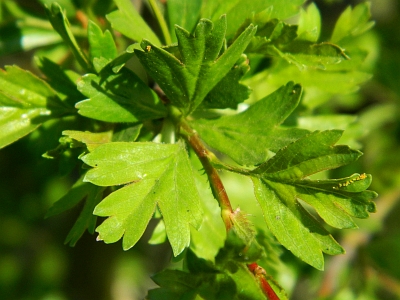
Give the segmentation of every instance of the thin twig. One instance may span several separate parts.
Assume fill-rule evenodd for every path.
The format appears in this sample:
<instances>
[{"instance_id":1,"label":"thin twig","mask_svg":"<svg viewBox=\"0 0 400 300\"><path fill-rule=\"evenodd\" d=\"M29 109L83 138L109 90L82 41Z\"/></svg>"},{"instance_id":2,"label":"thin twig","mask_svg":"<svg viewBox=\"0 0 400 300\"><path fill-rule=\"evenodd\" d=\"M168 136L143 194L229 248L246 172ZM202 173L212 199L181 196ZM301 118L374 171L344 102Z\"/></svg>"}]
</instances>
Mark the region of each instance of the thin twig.
<instances>
[{"instance_id":1,"label":"thin twig","mask_svg":"<svg viewBox=\"0 0 400 300\"><path fill-rule=\"evenodd\" d=\"M279 300L279 298L268 282L266 278L266 271L260 266L256 263L250 263L252 264L247 264L248 269L252 272L255 277L259 282L259 284L264 293L267 297L270 300Z\"/></svg>"},{"instance_id":2,"label":"thin twig","mask_svg":"<svg viewBox=\"0 0 400 300\"><path fill-rule=\"evenodd\" d=\"M214 196L218 202L221 208L221 215L225 225L227 232L232 228L232 222L230 217L234 212L224 186L220 177L216 169L212 165L209 158L210 154L209 150L208 150L200 139L197 133L184 121L181 122L181 127L183 130L184 135L183 135L194 151L200 160L208 177L212 191Z\"/></svg>"}]
</instances>

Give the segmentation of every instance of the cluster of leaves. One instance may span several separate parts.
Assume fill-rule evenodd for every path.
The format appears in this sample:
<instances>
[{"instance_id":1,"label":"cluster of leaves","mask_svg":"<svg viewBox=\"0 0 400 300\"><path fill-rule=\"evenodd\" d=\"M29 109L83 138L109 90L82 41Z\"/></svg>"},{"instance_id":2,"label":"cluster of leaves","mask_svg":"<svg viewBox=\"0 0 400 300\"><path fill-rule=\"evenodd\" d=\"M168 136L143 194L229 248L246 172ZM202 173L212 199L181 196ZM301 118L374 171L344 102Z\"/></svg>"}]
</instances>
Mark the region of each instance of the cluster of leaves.
<instances>
[{"instance_id":1,"label":"cluster of leaves","mask_svg":"<svg viewBox=\"0 0 400 300\"><path fill-rule=\"evenodd\" d=\"M116 10L106 16L114 30L137 42L119 52L111 31L102 29L98 20L89 21L87 27L88 50L82 49L65 10L55 2L45 7L47 17L79 64L76 71L63 68L45 56L38 57L37 66L45 78L39 77L16 66L8 66L0 75L0 146L4 147L48 123L71 118L75 125L64 130L58 146L45 154L47 158L65 159L70 166L81 165L82 174L70 191L49 210L48 216L55 215L84 201L84 206L66 241L74 245L85 231L98 232L98 239L110 244L121 239L125 251L138 242L152 218L162 218L152 238L154 244L168 239L175 256L185 253L186 271L165 271L154 278L161 288L150 292L149 299L185 297L193 298L198 294L205 299L264 299L266 291L245 265L265 258L266 241L257 238L256 231L269 231L286 248L305 262L320 270L324 268L323 252L334 256L345 252L326 228L324 222L335 228L357 228L352 218L367 218L374 209L375 192L367 190L371 182L371 175L356 174L340 179L315 179L312 175L353 163L361 156L361 152L337 143L353 119L338 115L320 118L311 111L337 93L350 93L371 76L362 69L368 53L352 44L352 39L371 28L368 3L346 10L339 19L329 40L320 42L321 23L319 11L314 3L302 9L303 0L279 1L216 1L168 0L165 13L169 26L165 22L157 3L149 2L164 34L160 37L150 28L129 0L115 0ZM232 210L222 198L224 187L216 183L216 169L229 170L251 179L265 224L255 230L243 213ZM205 206L199 184L203 176L208 176L213 194L219 204L228 235L222 230L211 231L218 208ZM300 12L298 26L284 21ZM278 286L269 280L280 298L286 297ZM201 176L194 168L200 163L206 174ZM97 216L108 218L96 228ZM127 66L132 60L137 62L136 68ZM262 68L266 61L270 62L270 68ZM208 246L206 237L215 242ZM355 143L356 136L351 136L350 142ZM239 105L248 109L238 111ZM304 108L298 107L302 99Z\"/></svg>"}]
</instances>

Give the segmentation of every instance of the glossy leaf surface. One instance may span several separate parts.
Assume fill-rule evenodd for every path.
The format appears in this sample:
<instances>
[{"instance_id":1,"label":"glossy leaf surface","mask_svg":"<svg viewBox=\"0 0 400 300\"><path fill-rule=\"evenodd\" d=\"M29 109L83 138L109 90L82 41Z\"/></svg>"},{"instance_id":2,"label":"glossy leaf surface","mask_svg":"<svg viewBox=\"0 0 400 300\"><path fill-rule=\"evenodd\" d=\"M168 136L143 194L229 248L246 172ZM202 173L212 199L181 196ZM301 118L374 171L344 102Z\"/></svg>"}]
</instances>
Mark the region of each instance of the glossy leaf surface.
<instances>
[{"instance_id":1,"label":"glossy leaf surface","mask_svg":"<svg viewBox=\"0 0 400 300\"><path fill-rule=\"evenodd\" d=\"M269 157L269 151L275 152L284 146L307 133L307 131L298 129L285 129L278 126L288 117L298 104L301 96L302 90L301 86L290 82L286 86L282 87L275 92L251 106L244 112L231 116L224 116L217 119L199 119L191 123L204 141L210 146L228 155L238 163L246 165L255 165L263 162Z\"/></svg>"},{"instance_id":2,"label":"glossy leaf surface","mask_svg":"<svg viewBox=\"0 0 400 300\"><path fill-rule=\"evenodd\" d=\"M256 196L263 212L265 221L272 232L283 245L302 260L318 269L323 269L324 262L322 252L333 255L345 252L341 247L324 228L307 210L300 200L305 202L312 206L321 217L330 225L337 228L352 228L357 227L350 217L367 218L370 212L375 212L375 205L371 200L376 197L376 193L366 190L371 182L371 175L359 174L338 180L313 181L305 178L313 174L348 164L358 159L361 153L346 146L333 146L341 136L341 131L333 130L332 131L314 132L298 140L279 151L275 156L253 171L258 174L252 178Z\"/></svg>"},{"instance_id":3,"label":"glossy leaf surface","mask_svg":"<svg viewBox=\"0 0 400 300\"><path fill-rule=\"evenodd\" d=\"M99 238L107 243L114 243L123 237L123 248L126 250L134 246L142 235L157 206L161 212L166 229L167 235L175 256L182 252L189 245L190 237L190 224L196 228L200 227L202 210L199 201L199 197L192 174L192 169L183 143L173 144L159 144L147 142L128 143L124 142L115 142L99 146L92 152L86 155L82 159L85 163L93 167L87 174L84 180L101 186L127 185L107 196L95 209L94 215L110 217L95 230L99 233Z\"/></svg>"},{"instance_id":4,"label":"glossy leaf surface","mask_svg":"<svg viewBox=\"0 0 400 300\"><path fill-rule=\"evenodd\" d=\"M87 117L108 122L135 122L143 120L160 118L166 115L166 109L154 92L138 78L138 76L127 68L123 68L119 73L115 74L111 72L104 72L98 76L94 74L88 74L82 77L78 84L78 90L83 94L90 98L76 104L80 114Z\"/></svg>"},{"instance_id":5,"label":"glossy leaf surface","mask_svg":"<svg viewBox=\"0 0 400 300\"><path fill-rule=\"evenodd\" d=\"M61 114L70 112L70 109L62 103L55 92L46 82L27 71L23 70L16 66L7 66L5 69L0 71L0 143L1 148L17 140L33 131L44 122L53 118L60 117Z\"/></svg>"},{"instance_id":6,"label":"glossy leaf surface","mask_svg":"<svg viewBox=\"0 0 400 300\"><path fill-rule=\"evenodd\" d=\"M176 34L178 39L179 57L177 57L163 49L156 46L148 41L144 40L141 44L144 51L135 51L141 62L149 73L161 87L172 104L178 107L185 115L194 111L200 104L211 90L218 84L231 69L240 57L250 41L256 30L252 25L248 26L229 48L223 51L223 49L226 27L226 19L223 15L219 20L213 23L205 19L200 20L193 35L184 29L178 26L176 28Z\"/></svg>"},{"instance_id":7,"label":"glossy leaf surface","mask_svg":"<svg viewBox=\"0 0 400 300\"><path fill-rule=\"evenodd\" d=\"M110 31L107 30L103 33L100 27L95 24L94 22L90 21L88 27L88 39L90 47L89 49L90 59L93 65L97 72L101 71L101 70L106 64L112 60L117 57L117 49Z\"/></svg>"}]
</instances>

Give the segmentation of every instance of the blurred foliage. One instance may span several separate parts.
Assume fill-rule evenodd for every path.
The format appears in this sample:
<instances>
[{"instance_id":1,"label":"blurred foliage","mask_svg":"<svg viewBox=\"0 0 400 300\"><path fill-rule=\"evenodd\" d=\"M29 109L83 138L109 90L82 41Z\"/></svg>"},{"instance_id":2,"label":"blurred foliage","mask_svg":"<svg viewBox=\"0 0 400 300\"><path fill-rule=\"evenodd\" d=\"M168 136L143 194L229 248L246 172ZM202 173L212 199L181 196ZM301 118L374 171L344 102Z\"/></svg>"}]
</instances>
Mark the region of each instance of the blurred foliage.
<instances>
[{"instance_id":1,"label":"blurred foliage","mask_svg":"<svg viewBox=\"0 0 400 300\"><path fill-rule=\"evenodd\" d=\"M38 137L59 136L64 129L73 129L74 120L66 118L59 122L48 122L37 131L0 151L0 227L2 231L0 242L0 299L142 299L155 284L149 279L149 275L161 270L168 264L172 254L168 245L147 245L151 229L131 251L122 252L119 244L108 245L96 242L87 232L74 248L63 246L63 241L76 217L80 207L58 217L43 219L52 202L62 197L80 176L74 171L71 176L63 176L70 161L67 152L58 164L41 158L41 154L58 146L58 139L44 139ZM289 252L280 247L282 263L276 258L276 266L265 265L266 270L288 291L291 299L400 299L400 272L398 266L400 259L400 204L400 124L399 120L400 104L400 36L396 33L400 31L400 3L396 0L374 0L371 5L373 18L376 22L374 29L362 38L350 42L355 42L371 51L362 71L374 71L374 77L363 85L359 93L337 95L316 109L321 114L359 115L357 125L351 122L346 129L360 132L357 142L365 154L356 164L333 171L335 177L363 171L373 174L372 189L378 191L377 214L367 221L358 221L359 230L334 234L347 251L346 255L327 258L326 272L316 271L298 260ZM15 64L38 73L37 67L33 62L33 56L46 56L61 64L80 71L58 35L47 21L43 4L50 4L51 0L20 1L0 0L0 65ZM111 28L104 16L115 8L111 0L59 0L60 5L66 9L72 31L78 43L85 44L87 19L91 19L104 28ZM252 220L256 225L261 219L254 201L248 201L253 196L251 185L235 175L223 173L223 179L235 206L246 206L247 212L254 215ZM341 12L350 4L354 5L362 1L320 0L315 2L322 15L321 41L331 35L333 26ZM119 37L117 45L119 54L126 47L128 41ZM145 4L141 8L145 16L151 15L149 8ZM271 238L264 233L259 232L266 240Z\"/></svg>"}]
</instances>

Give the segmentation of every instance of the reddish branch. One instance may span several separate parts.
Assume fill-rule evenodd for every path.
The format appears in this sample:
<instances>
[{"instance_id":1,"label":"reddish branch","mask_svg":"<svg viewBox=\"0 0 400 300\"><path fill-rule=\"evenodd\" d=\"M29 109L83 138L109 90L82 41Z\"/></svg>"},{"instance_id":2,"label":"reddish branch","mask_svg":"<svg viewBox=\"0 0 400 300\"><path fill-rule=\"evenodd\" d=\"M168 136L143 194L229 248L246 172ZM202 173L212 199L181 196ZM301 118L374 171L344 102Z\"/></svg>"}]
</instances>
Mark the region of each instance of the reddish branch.
<instances>
[{"instance_id":1,"label":"reddish branch","mask_svg":"<svg viewBox=\"0 0 400 300\"><path fill-rule=\"evenodd\" d=\"M265 275L266 275L266 271L260 266L256 263L252 263L247 265L248 268L253 274L259 283L262 290L269 300L279 300L279 298L268 282Z\"/></svg>"},{"instance_id":2,"label":"reddish branch","mask_svg":"<svg viewBox=\"0 0 400 300\"><path fill-rule=\"evenodd\" d=\"M232 228L232 222L230 217L234 212L224 186L220 177L216 169L212 165L209 158L211 154L200 139L198 135L186 122L181 122L181 128L185 131L186 135L185 134L186 139L200 160L208 177L211 188L214 196L218 202L221 208L221 215L225 225L227 232Z\"/></svg>"},{"instance_id":3,"label":"reddish branch","mask_svg":"<svg viewBox=\"0 0 400 300\"><path fill-rule=\"evenodd\" d=\"M231 230L233 225L230 217L234 214L230 201L220 177L216 169L212 165L210 160L211 154L209 150L205 146L195 131L183 120L181 123L181 129L184 131L186 139L200 160L208 177L213 194L217 201L218 201L221 208L221 215L227 231ZM247 264L248 269L252 272L260 287L269 300L279 300L279 298L274 291L268 282L265 277L266 271L256 263Z\"/></svg>"}]
</instances>

